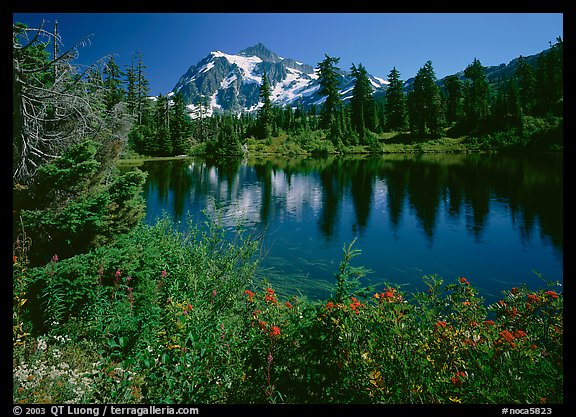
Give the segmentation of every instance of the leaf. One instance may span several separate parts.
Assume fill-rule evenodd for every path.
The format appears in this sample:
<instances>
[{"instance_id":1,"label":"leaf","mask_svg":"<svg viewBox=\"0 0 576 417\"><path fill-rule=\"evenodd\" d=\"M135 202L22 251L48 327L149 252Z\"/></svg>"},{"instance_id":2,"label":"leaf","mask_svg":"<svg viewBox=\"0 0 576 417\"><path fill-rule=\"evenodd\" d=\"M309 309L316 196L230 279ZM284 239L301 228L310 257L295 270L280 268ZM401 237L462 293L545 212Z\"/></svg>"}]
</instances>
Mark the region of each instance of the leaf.
<instances>
[{"instance_id":1,"label":"leaf","mask_svg":"<svg viewBox=\"0 0 576 417\"><path fill-rule=\"evenodd\" d=\"M119 345L121 348L125 348L128 344L129 340L127 337L123 336L119 338Z\"/></svg>"}]
</instances>

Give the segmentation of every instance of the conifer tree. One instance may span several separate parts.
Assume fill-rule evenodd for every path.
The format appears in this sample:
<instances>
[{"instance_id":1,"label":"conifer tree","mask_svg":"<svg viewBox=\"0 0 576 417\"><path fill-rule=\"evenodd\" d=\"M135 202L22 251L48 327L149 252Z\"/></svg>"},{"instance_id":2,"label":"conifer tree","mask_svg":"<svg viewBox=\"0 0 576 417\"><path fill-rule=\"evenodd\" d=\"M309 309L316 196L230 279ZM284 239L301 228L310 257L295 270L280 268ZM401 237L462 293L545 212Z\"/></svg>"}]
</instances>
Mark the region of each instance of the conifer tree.
<instances>
[{"instance_id":1,"label":"conifer tree","mask_svg":"<svg viewBox=\"0 0 576 417\"><path fill-rule=\"evenodd\" d=\"M116 63L113 56L110 57L103 70L104 78L104 85L105 89L104 98L105 105L107 110L110 111L114 106L122 101L125 94L122 88L122 77L124 74Z\"/></svg>"},{"instance_id":2,"label":"conifer tree","mask_svg":"<svg viewBox=\"0 0 576 417\"><path fill-rule=\"evenodd\" d=\"M180 93L178 93L172 97L173 104L170 110L170 130L173 152L176 155L187 154L189 150L191 133L192 133L192 122L187 112L183 97Z\"/></svg>"},{"instance_id":3,"label":"conifer tree","mask_svg":"<svg viewBox=\"0 0 576 417\"><path fill-rule=\"evenodd\" d=\"M394 66L388 76L389 85L386 91L386 100L384 108L386 120L386 130L393 131L404 131L407 127L407 113L406 98L403 89L403 83L400 79L400 73Z\"/></svg>"},{"instance_id":4,"label":"conifer tree","mask_svg":"<svg viewBox=\"0 0 576 417\"><path fill-rule=\"evenodd\" d=\"M472 64L468 65L464 72L464 75L466 79L464 89L464 113L466 121L471 129L475 129L479 127L481 122L487 118L489 114L489 87L487 82L484 68L478 59L475 58Z\"/></svg>"},{"instance_id":5,"label":"conifer tree","mask_svg":"<svg viewBox=\"0 0 576 417\"><path fill-rule=\"evenodd\" d=\"M136 107L137 121L139 125L146 123L146 118L149 108L148 109L149 82L145 76L145 70L147 67L143 64L142 51L137 51L137 60L135 72L135 93Z\"/></svg>"},{"instance_id":6,"label":"conifer tree","mask_svg":"<svg viewBox=\"0 0 576 417\"><path fill-rule=\"evenodd\" d=\"M524 57L521 54L518 59L517 67L514 75L518 83L519 97L520 103L525 113L530 113L534 106L536 80L534 70L530 64L528 64Z\"/></svg>"},{"instance_id":7,"label":"conifer tree","mask_svg":"<svg viewBox=\"0 0 576 417\"><path fill-rule=\"evenodd\" d=\"M427 61L424 66L420 68L414 80L413 88L408 97L409 105L409 119L411 132L415 134L422 134L437 137L441 135L444 122L442 103L440 92L433 69L431 61Z\"/></svg>"},{"instance_id":8,"label":"conifer tree","mask_svg":"<svg viewBox=\"0 0 576 417\"><path fill-rule=\"evenodd\" d=\"M350 117L352 126L359 135L361 143L365 145L366 130L376 131L375 105L372 88L366 69L361 63L357 67L353 64L351 68L352 75L356 78L353 90L353 95L350 100Z\"/></svg>"},{"instance_id":9,"label":"conifer tree","mask_svg":"<svg viewBox=\"0 0 576 417\"><path fill-rule=\"evenodd\" d=\"M269 138L272 134L272 106L270 96L271 96L270 85L266 71L264 69L262 77L262 84L260 88L260 97L263 104L258 113L259 137L262 139Z\"/></svg>"},{"instance_id":10,"label":"conifer tree","mask_svg":"<svg viewBox=\"0 0 576 417\"><path fill-rule=\"evenodd\" d=\"M326 129L330 129L330 135L334 143L339 140L341 133L339 124L336 115L341 109L342 104L339 89L339 77L338 72L340 69L336 66L340 58L336 57L331 57L325 54L325 59L319 63L317 68L318 72L318 79L320 86L319 94L327 97L321 110L320 119L320 128Z\"/></svg>"},{"instance_id":11,"label":"conifer tree","mask_svg":"<svg viewBox=\"0 0 576 417\"><path fill-rule=\"evenodd\" d=\"M126 98L127 106L129 112L135 119L137 105L137 101L136 84L137 84L136 77L136 71L134 63L134 53L132 53L130 66L127 66L125 73L126 94Z\"/></svg>"},{"instance_id":12,"label":"conifer tree","mask_svg":"<svg viewBox=\"0 0 576 417\"><path fill-rule=\"evenodd\" d=\"M463 95L463 84L459 77L455 75L449 75L444 80L444 86L446 90L446 120L449 122L459 121L462 117Z\"/></svg>"}]
</instances>

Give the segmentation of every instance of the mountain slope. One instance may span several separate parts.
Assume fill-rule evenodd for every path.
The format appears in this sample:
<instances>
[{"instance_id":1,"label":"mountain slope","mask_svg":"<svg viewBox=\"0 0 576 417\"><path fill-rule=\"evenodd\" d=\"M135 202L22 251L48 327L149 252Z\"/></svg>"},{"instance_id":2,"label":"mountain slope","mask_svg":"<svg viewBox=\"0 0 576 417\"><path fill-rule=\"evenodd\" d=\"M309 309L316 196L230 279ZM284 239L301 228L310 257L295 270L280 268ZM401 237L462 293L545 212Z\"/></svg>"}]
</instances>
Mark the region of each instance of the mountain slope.
<instances>
[{"instance_id":1,"label":"mountain slope","mask_svg":"<svg viewBox=\"0 0 576 417\"><path fill-rule=\"evenodd\" d=\"M271 99L273 104L281 106L301 104L305 106L322 103L325 98L318 95L319 85L315 68L290 58L282 58L259 43L234 54L229 54L219 51L212 52L195 65L191 66L178 82L171 93L181 93L193 117L198 115L201 111L208 115L216 111L253 112L260 107L259 89L262 82L262 74L266 71L271 87ZM347 72L341 71L341 92L345 100L350 98L355 79ZM384 91L388 82L380 78L369 76L375 91Z\"/></svg>"},{"instance_id":2,"label":"mountain slope","mask_svg":"<svg viewBox=\"0 0 576 417\"><path fill-rule=\"evenodd\" d=\"M260 43L233 54L218 51L213 51L195 65L191 66L181 77L170 94L181 93L191 115L196 118L201 114L210 115L216 112L254 112L261 106L259 89L262 83L262 74L266 71L271 87L271 99L273 104L278 106L317 105L324 101L325 97L319 96L318 74L313 66L288 58L281 57ZM488 82L492 82L509 77L516 69L518 57L505 64L484 67ZM343 100L347 100L351 97L355 79L346 71L340 71L340 90ZM385 94L388 81L369 74L375 95ZM524 57L527 62L534 66L538 57L542 53ZM415 78L411 77L404 82L404 89L407 93L410 89ZM454 75L464 78L463 70ZM439 86L443 84L445 77L438 80Z\"/></svg>"}]
</instances>

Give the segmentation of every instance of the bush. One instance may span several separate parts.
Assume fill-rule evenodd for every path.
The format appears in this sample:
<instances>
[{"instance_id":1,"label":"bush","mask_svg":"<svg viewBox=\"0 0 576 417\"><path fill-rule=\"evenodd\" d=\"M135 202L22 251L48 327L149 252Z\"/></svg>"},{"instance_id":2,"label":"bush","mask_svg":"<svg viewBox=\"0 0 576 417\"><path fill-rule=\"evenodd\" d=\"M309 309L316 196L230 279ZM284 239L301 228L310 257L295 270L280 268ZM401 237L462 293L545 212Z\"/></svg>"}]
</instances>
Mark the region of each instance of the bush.
<instances>
[{"instance_id":1,"label":"bush","mask_svg":"<svg viewBox=\"0 0 576 417\"><path fill-rule=\"evenodd\" d=\"M552 282L541 289L511 288L498 303L486 306L473 285L464 277L446 285L438 276L423 277L429 290L409 295L390 283L379 289L360 288L365 269L351 264L358 251L345 245L343 259L337 272L333 297L317 302L280 294L265 280L255 280L257 242L239 230L232 232L211 221L202 226L189 224L186 233L178 231L178 225L162 218L154 227L140 226L111 245L63 261L53 260L45 267L24 271L26 247L23 239L15 246L14 279L18 285L13 313L15 319L13 392L14 402L175 403L530 403L563 403L563 296ZM44 312L41 319L30 320L38 304ZM42 371L31 377L34 366Z\"/></svg>"}]
</instances>

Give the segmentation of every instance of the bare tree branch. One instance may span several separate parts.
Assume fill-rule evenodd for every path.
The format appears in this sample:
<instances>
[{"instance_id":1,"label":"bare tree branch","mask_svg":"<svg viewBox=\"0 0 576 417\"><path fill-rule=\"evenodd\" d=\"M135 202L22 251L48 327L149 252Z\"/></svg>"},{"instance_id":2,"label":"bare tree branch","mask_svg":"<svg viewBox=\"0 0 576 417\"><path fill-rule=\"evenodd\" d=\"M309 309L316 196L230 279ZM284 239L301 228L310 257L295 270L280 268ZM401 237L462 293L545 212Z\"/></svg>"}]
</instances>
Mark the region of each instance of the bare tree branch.
<instances>
[{"instance_id":1,"label":"bare tree branch","mask_svg":"<svg viewBox=\"0 0 576 417\"><path fill-rule=\"evenodd\" d=\"M78 46L89 42L89 37L85 37L63 53L48 60L30 48L35 45L43 52L51 42L62 45L60 35L44 29L44 20L40 28L25 28L19 25L13 25L13 180L27 182L32 178L37 168L43 163L57 156L71 144L83 140L98 131L102 122L95 107L94 98L87 93L83 78L93 66L88 67L82 74L78 75L77 69L71 62L78 57ZM51 71L57 67L58 71Z\"/></svg>"}]
</instances>

